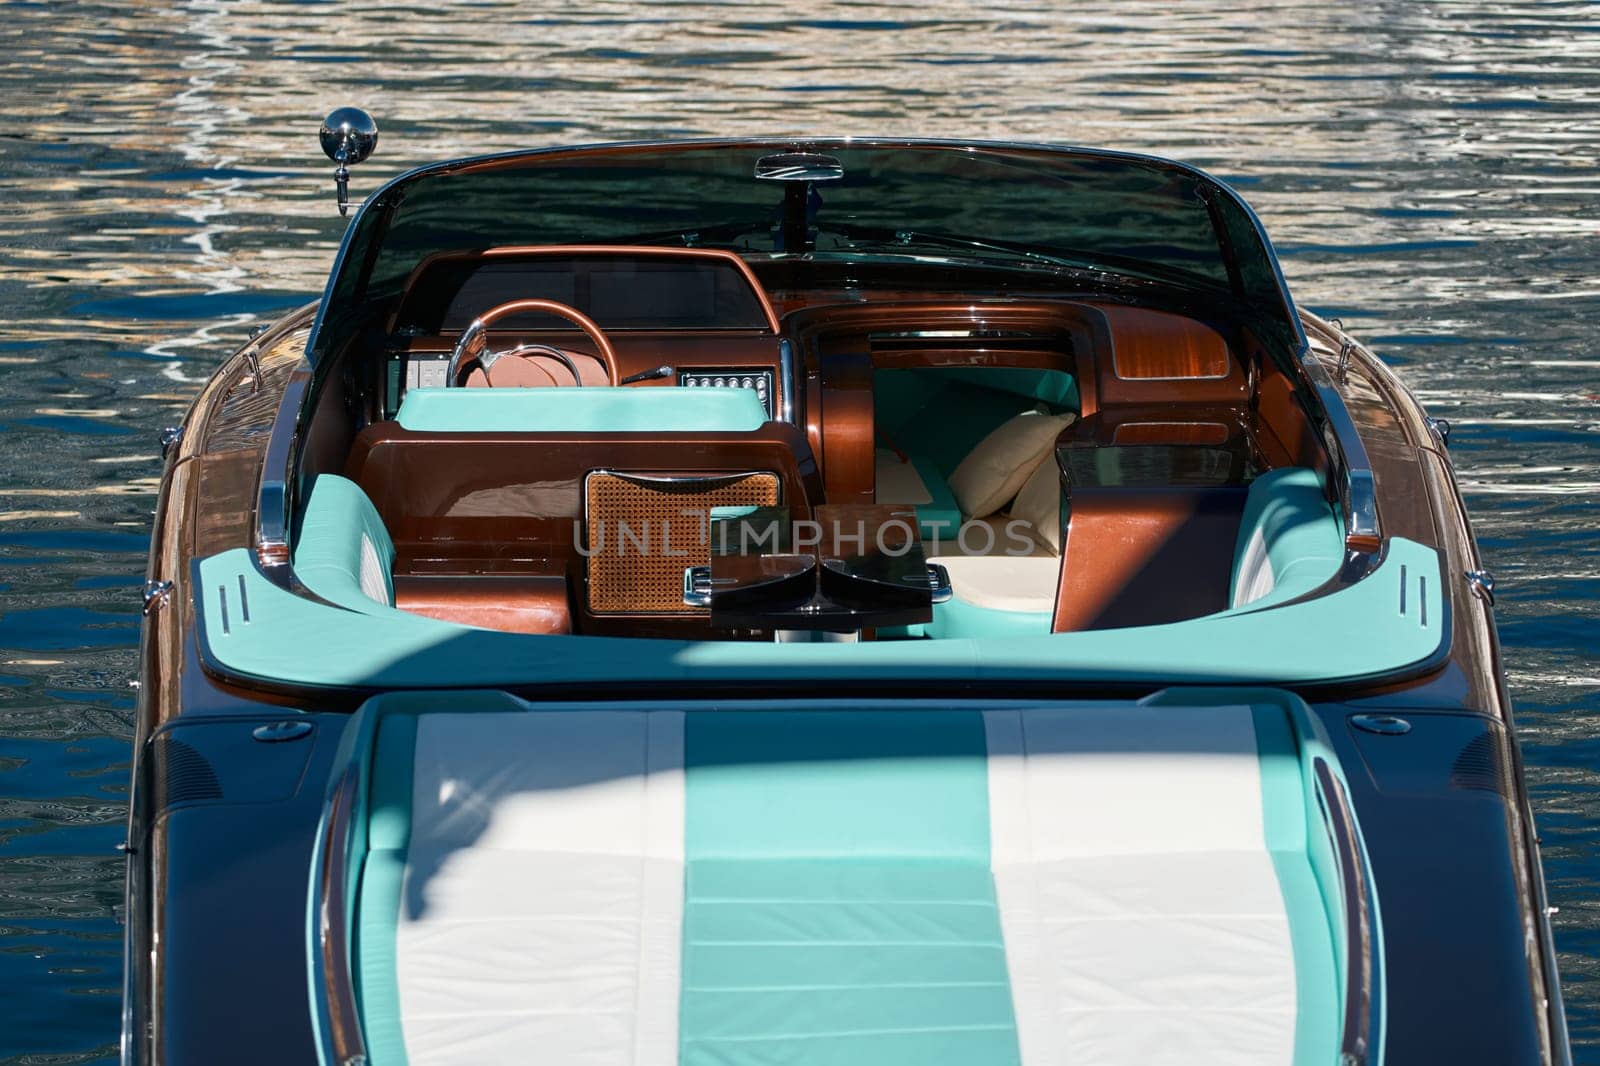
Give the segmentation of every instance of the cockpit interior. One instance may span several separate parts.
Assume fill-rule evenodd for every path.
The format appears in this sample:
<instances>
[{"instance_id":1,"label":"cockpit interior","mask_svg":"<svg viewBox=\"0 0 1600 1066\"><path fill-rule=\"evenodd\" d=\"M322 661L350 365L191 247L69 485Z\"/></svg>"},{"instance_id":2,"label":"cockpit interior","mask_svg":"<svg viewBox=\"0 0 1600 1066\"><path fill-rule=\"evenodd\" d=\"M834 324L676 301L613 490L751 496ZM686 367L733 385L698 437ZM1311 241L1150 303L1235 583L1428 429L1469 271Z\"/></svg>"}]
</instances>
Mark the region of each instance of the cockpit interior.
<instances>
[{"instance_id":1,"label":"cockpit interior","mask_svg":"<svg viewBox=\"0 0 1600 1066\"><path fill-rule=\"evenodd\" d=\"M780 262L754 263L727 249L632 245L498 246L430 254L409 273L384 318L353 337L304 428L293 572L309 593L350 608L375 603L450 622L511 632L750 640L900 640L1052 633L1172 622L1305 596L1336 574L1346 538L1328 488L1328 462L1301 393L1246 325L1196 309L1103 294L961 295L919 287L795 284Z\"/></svg>"}]
</instances>

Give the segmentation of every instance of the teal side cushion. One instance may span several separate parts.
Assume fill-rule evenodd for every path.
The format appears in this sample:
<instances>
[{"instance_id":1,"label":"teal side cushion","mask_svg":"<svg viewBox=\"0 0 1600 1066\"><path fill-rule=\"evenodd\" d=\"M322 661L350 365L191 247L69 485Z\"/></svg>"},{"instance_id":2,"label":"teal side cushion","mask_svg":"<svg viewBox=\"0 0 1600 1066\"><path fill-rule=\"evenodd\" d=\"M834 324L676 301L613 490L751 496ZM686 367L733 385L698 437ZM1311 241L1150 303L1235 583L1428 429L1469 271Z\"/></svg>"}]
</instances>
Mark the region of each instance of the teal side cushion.
<instances>
[{"instance_id":1,"label":"teal side cushion","mask_svg":"<svg viewBox=\"0 0 1600 1066\"><path fill-rule=\"evenodd\" d=\"M410 838L416 718L408 714L388 714L380 719L373 748L367 810L368 842L356 904L354 965L357 998L371 1066L405 1066L407 1059L402 1022L397 969L397 931Z\"/></svg>"},{"instance_id":2,"label":"teal side cushion","mask_svg":"<svg viewBox=\"0 0 1600 1066\"><path fill-rule=\"evenodd\" d=\"M942 473L927 456L912 457L912 463L931 497L930 503L914 505L924 541L941 540L947 541L958 534L963 520L962 512Z\"/></svg>"},{"instance_id":3,"label":"teal side cushion","mask_svg":"<svg viewBox=\"0 0 1600 1066\"><path fill-rule=\"evenodd\" d=\"M1044 403L1058 413L1079 410L1079 396L1075 376L1062 370L1003 367L952 367L935 370L952 381L1010 393L1033 401Z\"/></svg>"},{"instance_id":4,"label":"teal side cushion","mask_svg":"<svg viewBox=\"0 0 1600 1066\"><path fill-rule=\"evenodd\" d=\"M1249 489L1235 550L1230 606L1262 608L1308 593L1335 575L1344 559L1344 537L1341 523L1326 498L1320 478L1313 469L1296 467L1276 469L1255 480ZM1249 600L1248 592L1259 567L1269 568L1273 586L1264 594Z\"/></svg>"},{"instance_id":5,"label":"teal side cushion","mask_svg":"<svg viewBox=\"0 0 1600 1066\"><path fill-rule=\"evenodd\" d=\"M403 429L420 432L502 432L622 433L711 431L750 432L767 422L767 414L756 391L742 388L620 387L591 386L531 388L413 388L406 391L395 418Z\"/></svg>"},{"instance_id":6,"label":"teal side cushion","mask_svg":"<svg viewBox=\"0 0 1600 1066\"><path fill-rule=\"evenodd\" d=\"M1342 957L1341 878L1325 833L1321 828L1314 788L1307 779L1310 768L1284 708L1268 704L1252 707L1261 769L1264 838L1279 882L1288 921L1295 974L1296 1014L1294 1064L1331 1063L1338 1061L1341 1019L1343 1012L1341 978L1346 962Z\"/></svg>"},{"instance_id":7,"label":"teal side cushion","mask_svg":"<svg viewBox=\"0 0 1600 1066\"><path fill-rule=\"evenodd\" d=\"M389 607L394 605L392 567L396 550L374 506L360 487L344 477L324 473L315 478L304 509L294 547L293 566L296 576L319 597L352 610L369 612L375 602Z\"/></svg>"}]
</instances>

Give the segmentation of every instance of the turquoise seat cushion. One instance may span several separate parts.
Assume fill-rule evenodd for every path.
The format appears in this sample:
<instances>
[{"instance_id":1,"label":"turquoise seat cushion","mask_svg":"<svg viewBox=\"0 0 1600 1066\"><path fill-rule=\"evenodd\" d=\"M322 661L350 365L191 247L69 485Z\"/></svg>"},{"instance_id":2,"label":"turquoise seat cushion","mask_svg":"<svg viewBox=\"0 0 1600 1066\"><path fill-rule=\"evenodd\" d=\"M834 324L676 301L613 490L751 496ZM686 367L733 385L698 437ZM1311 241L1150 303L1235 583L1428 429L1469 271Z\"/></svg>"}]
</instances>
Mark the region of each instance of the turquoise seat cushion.
<instances>
[{"instance_id":1,"label":"turquoise seat cushion","mask_svg":"<svg viewBox=\"0 0 1600 1066\"><path fill-rule=\"evenodd\" d=\"M679 1064L686 1066L779 1062L888 1066L1019 1062L1002 929L990 870L987 758L983 718L978 712L834 712L805 710L753 714L739 711L690 713L685 724L685 884Z\"/></svg>"},{"instance_id":2,"label":"turquoise seat cushion","mask_svg":"<svg viewBox=\"0 0 1600 1066\"><path fill-rule=\"evenodd\" d=\"M1327 1064L1337 1057L1347 966L1341 871L1327 834L1313 761L1338 764L1309 708L1291 694L1261 689L1170 689L1148 700L986 708L874 705L551 709L488 690L375 696L355 717L344 755L364 770L349 855L357 869L353 952L358 1005L372 1066L428 1061L519 1061L528 1046L562 1062L673 1062L683 1066L962 1066L1158 1060L1175 1039L1200 1062ZM1375 994L1382 996L1381 938L1374 946Z\"/></svg>"},{"instance_id":3,"label":"turquoise seat cushion","mask_svg":"<svg viewBox=\"0 0 1600 1066\"><path fill-rule=\"evenodd\" d=\"M620 387L588 387L526 388L411 388L405 393L395 418L403 429L418 432L467 432L656 433L702 431L752 432L768 420L765 408L755 390L738 388Z\"/></svg>"},{"instance_id":4,"label":"turquoise seat cushion","mask_svg":"<svg viewBox=\"0 0 1600 1066\"><path fill-rule=\"evenodd\" d=\"M401 907L412 815L412 771L418 719L408 714L385 715L377 724L370 770L367 815L367 854L361 866L361 883L356 898L355 945L355 985L370 1062L403 1066L406 1060L397 972L395 922Z\"/></svg>"},{"instance_id":5,"label":"turquoise seat cushion","mask_svg":"<svg viewBox=\"0 0 1600 1066\"><path fill-rule=\"evenodd\" d=\"M1236 543L1230 606L1260 608L1286 601L1312 591L1336 574L1344 558L1343 527L1329 503L1317 472L1308 468L1280 468L1255 479L1249 490Z\"/></svg>"},{"instance_id":6,"label":"turquoise seat cushion","mask_svg":"<svg viewBox=\"0 0 1600 1066\"><path fill-rule=\"evenodd\" d=\"M963 517L960 507L946 481L945 475L930 458L924 455L911 457L912 464L915 468L931 498L929 503L916 505L915 508L924 541L935 539L947 540L956 535L960 529Z\"/></svg>"},{"instance_id":7,"label":"turquoise seat cushion","mask_svg":"<svg viewBox=\"0 0 1600 1066\"><path fill-rule=\"evenodd\" d=\"M348 479L325 473L314 480L303 511L294 545L293 566L296 576L314 593L326 600L352 610L369 611L374 603L392 607L395 601L392 575L395 547L376 510L361 488Z\"/></svg>"}]
</instances>

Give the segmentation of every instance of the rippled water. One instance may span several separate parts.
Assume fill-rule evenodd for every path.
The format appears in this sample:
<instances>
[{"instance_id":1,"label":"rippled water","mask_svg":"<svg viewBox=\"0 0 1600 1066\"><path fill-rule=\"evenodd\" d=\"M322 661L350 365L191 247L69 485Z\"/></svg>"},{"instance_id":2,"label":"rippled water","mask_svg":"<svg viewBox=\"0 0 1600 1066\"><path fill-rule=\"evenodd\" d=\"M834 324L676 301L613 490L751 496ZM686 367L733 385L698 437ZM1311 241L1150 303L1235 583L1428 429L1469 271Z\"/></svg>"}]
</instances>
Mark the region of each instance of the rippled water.
<instances>
[{"instance_id":1,"label":"rippled water","mask_svg":"<svg viewBox=\"0 0 1600 1066\"><path fill-rule=\"evenodd\" d=\"M0 2L0 686L0 1062L97 1063L114 1057L118 1010L122 824L128 774L139 586L159 471L155 438L249 326L317 292L341 231L314 131L322 113L343 102L371 108L384 128L379 154L355 175L358 195L397 170L431 158L522 146L631 137L807 132L1033 139L1109 145L1175 155L1229 178L1260 210L1302 304L1344 318L1455 425L1454 455L1485 552L1501 580L1500 622L1544 844L1577 1057L1600 1063L1600 629L1600 343L1600 7L1592 3L1074 3L1044 14L1037 4L488 3Z\"/></svg>"}]
</instances>

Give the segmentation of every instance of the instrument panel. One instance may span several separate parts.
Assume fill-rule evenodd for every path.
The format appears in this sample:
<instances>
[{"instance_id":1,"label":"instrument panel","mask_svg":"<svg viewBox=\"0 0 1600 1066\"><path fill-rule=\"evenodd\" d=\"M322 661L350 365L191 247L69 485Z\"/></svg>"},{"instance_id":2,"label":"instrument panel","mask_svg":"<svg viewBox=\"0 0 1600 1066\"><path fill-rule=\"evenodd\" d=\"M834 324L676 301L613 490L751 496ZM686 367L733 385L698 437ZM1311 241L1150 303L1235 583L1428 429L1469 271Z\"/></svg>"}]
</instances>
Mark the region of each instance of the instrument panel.
<instances>
[{"instance_id":1,"label":"instrument panel","mask_svg":"<svg viewBox=\"0 0 1600 1066\"><path fill-rule=\"evenodd\" d=\"M745 365L724 366L699 365L673 368L674 385L688 388L726 387L751 389L757 393L769 419L777 419L777 378L775 366ZM448 352L391 352L386 365L388 417L393 417L403 393L411 388L446 387L449 356Z\"/></svg>"},{"instance_id":2,"label":"instrument panel","mask_svg":"<svg viewBox=\"0 0 1600 1066\"><path fill-rule=\"evenodd\" d=\"M681 387L727 387L753 389L760 399L769 419L776 418L774 382L774 370L768 367L698 367L694 368L679 368L677 372L677 384Z\"/></svg>"}]
</instances>

